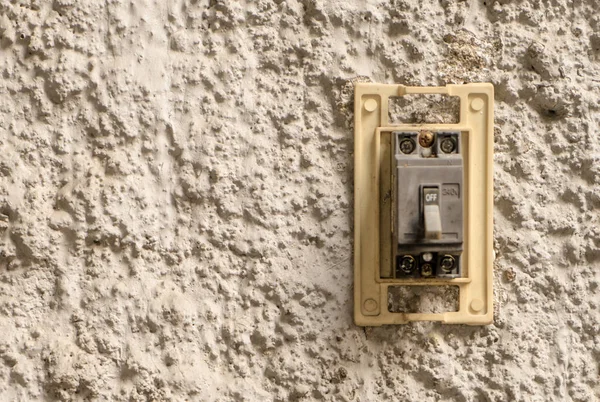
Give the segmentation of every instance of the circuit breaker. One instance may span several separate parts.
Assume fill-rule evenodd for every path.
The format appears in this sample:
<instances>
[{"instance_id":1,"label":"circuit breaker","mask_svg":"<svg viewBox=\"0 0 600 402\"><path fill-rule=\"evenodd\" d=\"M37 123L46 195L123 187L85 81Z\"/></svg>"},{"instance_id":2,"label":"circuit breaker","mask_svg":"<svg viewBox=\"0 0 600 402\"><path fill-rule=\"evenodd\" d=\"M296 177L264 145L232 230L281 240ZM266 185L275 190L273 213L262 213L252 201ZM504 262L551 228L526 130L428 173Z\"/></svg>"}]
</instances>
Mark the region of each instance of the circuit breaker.
<instances>
[{"instance_id":1,"label":"circuit breaker","mask_svg":"<svg viewBox=\"0 0 600 402\"><path fill-rule=\"evenodd\" d=\"M492 269L493 201L492 161L493 157L493 86L489 84L448 85L444 87L410 87L399 85L360 83L355 86L355 195L354 298L355 322L359 325L403 324L413 321L428 320L475 325L489 324L493 318ZM460 101L459 123L450 124L393 124L389 122L388 105L390 97L414 96L420 94L441 94L458 97ZM388 309L388 290L395 286L412 287L438 286L458 287L458 310L438 313L395 312Z\"/></svg>"},{"instance_id":2,"label":"circuit breaker","mask_svg":"<svg viewBox=\"0 0 600 402\"><path fill-rule=\"evenodd\" d=\"M394 154L392 160L394 222L395 226L392 234L396 251L394 260L396 266L389 272L397 278L408 277L459 277L463 240L463 214L462 179L464 174L460 132L422 130L421 132L409 131L395 131L391 133L392 146Z\"/></svg>"}]
</instances>

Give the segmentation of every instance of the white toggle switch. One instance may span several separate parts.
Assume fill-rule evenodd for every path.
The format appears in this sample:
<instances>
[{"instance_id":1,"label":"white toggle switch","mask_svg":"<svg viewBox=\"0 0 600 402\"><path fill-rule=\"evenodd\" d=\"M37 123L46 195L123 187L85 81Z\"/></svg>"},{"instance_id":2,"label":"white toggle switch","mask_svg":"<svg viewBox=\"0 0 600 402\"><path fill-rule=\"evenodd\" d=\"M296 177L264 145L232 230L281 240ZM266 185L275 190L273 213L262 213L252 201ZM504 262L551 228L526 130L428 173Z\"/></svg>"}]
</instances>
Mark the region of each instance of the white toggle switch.
<instances>
[{"instance_id":1,"label":"white toggle switch","mask_svg":"<svg viewBox=\"0 0 600 402\"><path fill-rule=\"evenodd\" d=\"M425 187L423 190L423 216L424 222L425 238L430 239L440 239L442 234L442 227L440 213L439 200L440 196L439 187Z\"/></svg>"}]
</instances>

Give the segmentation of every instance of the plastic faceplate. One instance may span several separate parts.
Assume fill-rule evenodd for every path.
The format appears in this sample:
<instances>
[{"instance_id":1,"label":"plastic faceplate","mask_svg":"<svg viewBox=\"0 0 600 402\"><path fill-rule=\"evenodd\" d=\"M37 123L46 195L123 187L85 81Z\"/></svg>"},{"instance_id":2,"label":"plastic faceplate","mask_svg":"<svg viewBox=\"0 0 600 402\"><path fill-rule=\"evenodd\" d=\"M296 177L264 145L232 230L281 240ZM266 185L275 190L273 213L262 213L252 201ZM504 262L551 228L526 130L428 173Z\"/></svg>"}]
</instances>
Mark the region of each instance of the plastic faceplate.
<instances>
[{"instance_id":1,"label":"plastic faceplate","mask_svg":"<svg viewBox=\"0 0 600 402\"><path fill-rule=\"evenodd\" d=\"M448 85L444 87L409 87L398 85L360 83L355 85L355 171L354 314L355 324L365 326L377 326L385 324L402 324L414 321L440 321L446 323L477 325L491 324L493 317L492 265L493 261L493 85L485 83L458 85ZM390 158L393 154L391 147L390 134L394 131L418 131L422 130L443 131L460 131L462 135L464 167L463 197L464 205L462 274L460 278L395 279L382 277L381 272L392 269L392 222L393 216L389 193L392 186L392 177ZM460 97L460 118L458 124L390 124L388 114L389 98L412 94L443 94ZM399 286L458 286L460 291L458 311L440 313L398 313L388 311L388 287Z\"/></svg>"}]
</instances>

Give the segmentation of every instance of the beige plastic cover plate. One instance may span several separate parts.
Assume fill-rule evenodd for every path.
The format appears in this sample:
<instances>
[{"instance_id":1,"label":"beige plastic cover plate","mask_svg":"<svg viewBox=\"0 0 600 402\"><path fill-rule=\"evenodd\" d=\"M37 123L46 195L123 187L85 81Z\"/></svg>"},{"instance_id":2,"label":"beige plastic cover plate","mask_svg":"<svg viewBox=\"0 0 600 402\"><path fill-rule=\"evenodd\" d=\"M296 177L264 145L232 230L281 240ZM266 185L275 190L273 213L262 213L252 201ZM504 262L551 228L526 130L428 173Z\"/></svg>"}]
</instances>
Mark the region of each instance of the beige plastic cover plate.
<instances>
[{"instance_id":1,"label":"beige plastic cover plate","mask_svg":"<svg viewBox=\"0 0 600 402\"><path fill-rule=\"evenodd\" d=\"M355 209L354 282L354 312L355 324L363 326L377 326L387 324L403 324L413 321L440 321L444 323L478 325L491 324L493 317L492 269L493 259L493 85L486 83L479 83L438 87L409 87L401 85L358 83L355 87ZM403 277L392 274L397 268L395 249L394 221L397 208L390 193L397 191L394 186L394 160L395 145L391 137L397 132L427 132L443 134L447 132L458 136L462 145L460 150L462 175L462 240L460 252L461 267L459 274L426 277L420 275ZM460 115L458 124L390 124L388 111L389 97L400 97L412 94L442 94L459 97L460 103ZM459 290L458 307L456 311L438 312L391 312L388 307L388 288L397 286L456 286Z\"/></svg>"}]
</instances>

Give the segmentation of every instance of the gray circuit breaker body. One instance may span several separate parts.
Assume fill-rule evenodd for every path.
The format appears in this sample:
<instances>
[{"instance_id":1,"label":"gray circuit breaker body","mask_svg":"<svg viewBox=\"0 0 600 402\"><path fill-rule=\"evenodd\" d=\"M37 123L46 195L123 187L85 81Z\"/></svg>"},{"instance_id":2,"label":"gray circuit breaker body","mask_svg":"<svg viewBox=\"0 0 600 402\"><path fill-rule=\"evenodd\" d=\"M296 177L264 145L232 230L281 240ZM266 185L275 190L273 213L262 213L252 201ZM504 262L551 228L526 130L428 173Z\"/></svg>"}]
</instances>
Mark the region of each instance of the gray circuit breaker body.
<instances>
[{"instance_id":1,"label":"gray circuit breaker body","mask_svg":"<svg viewBox=\"0 0 600 402\"><path fill-rule=\"evenodd\" d=\"M395 277L443 277L452 278L460 276L461 256L463 249L463 162L461 138L460 132L430 132L431 142L422 146L418 132L392 132L394 155L392 159L394 179L394 243L396 247L396 262Z\"/></svg>"}]
</instances>

